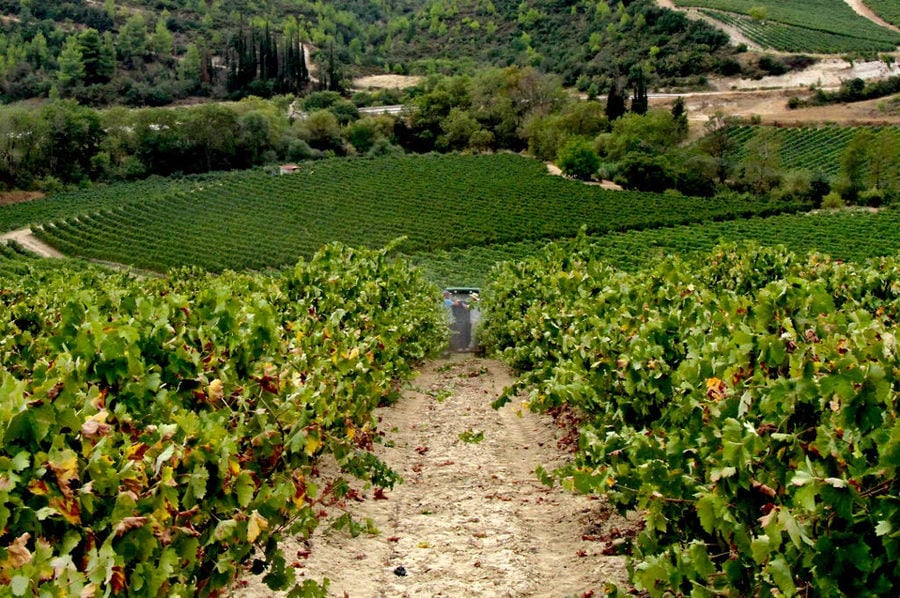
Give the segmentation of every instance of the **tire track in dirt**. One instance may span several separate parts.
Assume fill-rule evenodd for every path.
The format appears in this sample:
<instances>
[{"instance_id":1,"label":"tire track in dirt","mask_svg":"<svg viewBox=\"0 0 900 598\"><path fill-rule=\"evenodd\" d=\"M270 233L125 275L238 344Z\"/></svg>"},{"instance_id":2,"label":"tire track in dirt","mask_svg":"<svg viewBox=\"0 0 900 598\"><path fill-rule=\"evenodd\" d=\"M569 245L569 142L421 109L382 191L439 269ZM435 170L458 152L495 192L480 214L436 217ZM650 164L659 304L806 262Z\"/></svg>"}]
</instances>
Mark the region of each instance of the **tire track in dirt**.
<instances>
[{"instance_id":1,"label":"tire track in dirt","mask_svg":"<svg viewBox=\"0 0 900 598\"><path fill-rule=\"evenodd\" d=\"M551 468L568 458L556 443L566 430L558 428L550 417L522 411L517 403L494 411L489 405L512 380L506 366L496 361L456 355L429 363L396 405L378 411L388 444L375 448L379 457L404 477L404 483L385 493L386 500L376 500L372 491L361 489L366 498L347 507L357 521L371 520L380 533L351 538L347 532L331 530L324 522L309 541L294 538L282 544L289 561L301 555L295 563L298 580L329 578L331 595L357 597L489 596L532 597L600 594L605 582L625 583L625 557L603 555L608 544L595 538L632 527L601 501L540 485L533 470L539 463ZM256 579L249 579L233 591L233 596L261 597L273 594ZM482 436L480 442L464 442L459 435ZM402 565L406 576L394 573Z\"/></svg>"}]
</instances>

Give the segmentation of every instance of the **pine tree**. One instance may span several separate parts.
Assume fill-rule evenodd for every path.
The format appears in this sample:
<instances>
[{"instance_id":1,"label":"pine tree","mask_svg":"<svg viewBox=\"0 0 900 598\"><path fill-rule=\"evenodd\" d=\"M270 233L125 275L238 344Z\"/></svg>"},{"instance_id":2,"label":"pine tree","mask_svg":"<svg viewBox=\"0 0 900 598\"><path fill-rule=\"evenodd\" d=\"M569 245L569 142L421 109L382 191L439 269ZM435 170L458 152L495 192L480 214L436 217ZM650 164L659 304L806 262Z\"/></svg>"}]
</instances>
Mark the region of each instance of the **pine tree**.
<instances>
[{"instance_id":1,"label":"pine tree","mask_svg":"<svg viewBox=\"0 0 900 598\"><path fill-rule=\"evenodd\" d=\"M85 67L79 41L77 36L71 35L66 40L66 42L58 58L59 69L57 75L59 81L63 88L70 88L84 81L85 75Z\"/></svg>"},{"instance_id":2,"label":"pine tree","mask_svg":"<svg viewBox=\"0 0 900 598\"><path fill-rule=\"evenodd\" d=\"M114 71L114 56L110 56L108 50L96 29L86 29L79 37L79 44L83 59L85 74L85 83L89 85L108 82Z\"/></svg>"}]
</instances>

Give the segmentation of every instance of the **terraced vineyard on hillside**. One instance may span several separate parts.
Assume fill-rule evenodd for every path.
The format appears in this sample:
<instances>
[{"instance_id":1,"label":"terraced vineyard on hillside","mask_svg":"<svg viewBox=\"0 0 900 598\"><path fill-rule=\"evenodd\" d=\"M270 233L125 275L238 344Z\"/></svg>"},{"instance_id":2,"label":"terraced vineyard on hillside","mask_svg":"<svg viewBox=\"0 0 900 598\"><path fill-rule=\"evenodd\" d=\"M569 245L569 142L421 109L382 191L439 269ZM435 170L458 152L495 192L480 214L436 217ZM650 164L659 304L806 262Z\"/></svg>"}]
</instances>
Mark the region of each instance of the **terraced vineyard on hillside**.
<instances>
[{"instance_id":1,"label":"terraced vineyard on hillside","mask_svg":"<svg viewBox=\"0 0 900 598\"><path fill-rule=\"evenodd\" d=\"M478 246L504 242L572 237L583 224L591 234L771 214L802 209L798 204L768 200L681 198L635 192L613 192L548 175L542 163L511 154L487 156L408 156L379 159L336 160L308 165L298 174L276 178L263 173L234 173L181 187L178 191L54 221L43 226L38 236L68 255L117 262L155 270L192 264L212 270L279 267L311 254L323 244L335 240L354 245L377 247L405 235L402 251L431 251L442 248Z\"/></svg>"},{"instance_id":2,"label":"terraced vineyard on hillside","mask_svg":"<svg viewBox=\"0 0 900 598\"><path fill-rule=\"evenodd\" d=\"M842 155L853 137L862 131L869 131L875 136L885 133L892 134L900 140L900 127L893 125L889 126L842 127L836 126L790 127L770 129L776 132L781 143L781 155L783 166L788 170L805 170L811 172L819 172L832 178L839 173ZM752 125L742 125L731 127L730 132L735 148L730 158L738 164L746 154L746 144L762 127Z\"/></svg>"},{"instance_id":3,"label":"terraced vineyard on hillside","mask_svg":"<svg viewBox=\"0 0 900 598\"><path fill-rule=\"evenodd\" d=\"M736 27L756 43L781 51L795 52L839 53L857 51L893 51L900 45L900 34L878 25L858 15L842 0L794 0L790 2L781 2L774 0L675 0L678 7L694 7L713 18Z\"/></svg>"}]
</instances>

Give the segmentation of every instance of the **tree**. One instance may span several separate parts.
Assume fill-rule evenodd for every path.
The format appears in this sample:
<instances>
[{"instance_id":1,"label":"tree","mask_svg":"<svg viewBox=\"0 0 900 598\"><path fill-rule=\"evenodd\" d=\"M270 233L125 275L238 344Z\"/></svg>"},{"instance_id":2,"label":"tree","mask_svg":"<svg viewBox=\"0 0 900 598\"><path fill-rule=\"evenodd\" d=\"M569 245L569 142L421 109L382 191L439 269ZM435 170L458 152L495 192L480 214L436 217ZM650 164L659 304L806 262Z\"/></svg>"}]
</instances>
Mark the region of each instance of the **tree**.
<instances>
[{"instance_id":1,"label":"tree","mask_svg":"<svg viewBox=\"0 0 900 598\"><path fill-rule=\"evenodd\" d=\"M768 16L768 9L764 6L753 6L748 9L748 14L753 20L758 21L763 21L767 20Z\"/></svg>"},{"instance_id":2,"label":"tree","mask_svg":"<svg viewBox=\"0 0 900 598\"><path fill-rule=\"evenodd\" d=\"M335 149L339 148L341 141L339 122L334 114L326 109L311 112L305 119L298 121L300 136L313 147L321 150Z\"/></svg>"},{"instance_id":3,"label":"tree","mask_svg":"<svg viewBox=\"0 0 900 598\"><path fill-rule=\"evenodd\" d=\"M35 110L17 106L0 108L0 182L4 186L9 188L29 186L36 170L34 162L39 154L39 139L38 130L40 124Z\"/></svg>"},{"instance_id":4,"label":"tree","mask_svg":"<svg viewBox=\"0 0 900 598\"><path fill-rule=\"evenodd\" d=\"M605 114L610 124L625 114L626 112L625 98L619 85L617 82L612 82L606 101Z\"/></svg>"},{"instance_id":5,"label":"tree","mask_svg":"<svg viewBox=\"0 0 900 598\"><path fill-rule=\"evenodd\" d=\"M673 104L671 112L677 126L682 135L687 136L689 127L685 104L683 97L680 96L676 98Z\"/></svg>"},{"instance_id":6,"label":"tree","mask_svg":"<svg viewBox=\"0 0 900 598\"><path fill-rule=\"evenodd\" d=\"M48 65L49 53L47 40L43 33L38 31L28 46L27 53L29 63L36 69L45 69Z\"/></svg>"},{"instance_id":7,"label":"tree","mask_svg":"<svg viewBox=\"0 0 900 598\"><path fill-rule=\"evenodd\" d=\"M468 112L457 107L450 110L450 114L442 121L441 125L443 133L438 140L438 145L439 149L459 150L465 149L468 145L471 137L480 127L478 121Z\"/></svg>"},{"instance_id":8,"label":"tree","mask_svg":"<svg viewBox=\"0 0 900 598\"><path fill-rule=\"evenodd\" d=\"M142 63L147 53L148 41L148 36L147 27L143 16L139 13L135 13L128 19L123 27L119 32L117 49L121 60L130 67L135 67Z\"/></svg>"},{"instance_id":9,"label":"tree","mask_svg":"<svg viewBox=\"0 0 900 598\"><path fill-rule=\"evenodd\" d=\"M900 140L895 132L885 127L875 138L869 147L869 157L868 180L869 187L872 188L897 193L900 189Z\"/></svg>"},{"instance_id":10,"label":"tree","mask_svg":"<svg viewBox=\"0 0 900 598\"><path fill-rule=\"evenodd\" d=\"M649 102L646 84L646 78L642 68L638 66L634 68L631 80L633 87L633 96L631 104L631 112L642 115L647 113L649 106Z\"/></svg>"},{"instance_id":11,"label":"tree","mask_svg":"<svg viewBox=\"0 0 900 598\"><path fill-rule=\"evenodd\" d=\"M189 119L185 125L187 142L203 152L205 165L196 165L190 170L207 171L226 168L234 161L237 138L237 131L238 127L236 113L232 110L219 104L205 104L192 109L187 112Z\"/></svg>"},{"instance_id":12,"label":"tree","mask_svg":"<svg viewBox=\"0 0 900 598\"><path fill-rule=\"evenodd\" d=\"M757 194L767 193L778 185L782 176L781 141L776 130L771 127L760 127L756 134L746 143L746 153L742 162L744 182Z\"/></svg>"},{"instance_id":13,"label":"tree","mask_svg":"<svg viewBox=\"0 0 900 598\"><path fill-rule=\"evenodd\" d=\"M42 155L47 173L65 182L77 182L87 177L90 173L91 159L96 152L103 133L99 117L94 109L78 105L74 100L58 100L50 102L40 109Z\"/></svg>"},{"instance_id":14,"label":"tree","mask_svg":"<svg viewBox=\"0 0 900 598\"><path fill-rule=\"evenodd\" d=\"M603 148L610 159L617 161L622 159L626 154L634 152L650 155L665 154L681 142L683 137L675 121L670 112L663 110L653 110L644 115L629 113L612 123L612 134L601 136Z\"/></svg>"},{"instance_id":15,"label":"tree","mask_svg":"<svg viewBox=\"0 0 900 598\"><path fill-rule=\"evenodd\" d=\"M78 39L80 48L82 54L85 74L85 83L89 85L108 82L114 74L115 68L115 57L104 43L99 33L94 29L88 29L81 33Z\"/></svg>"},{"instance_id":16,"label":"tree","mask_svg":"<svg viewBox=\"0 0 900 598\"><path fill-rule=\"evenodd\" d=\"M736 144L729 133L730 121L721 111L717 111L704 125L706 133L699 143L699 148L714 160L716 173L719 183L724 184L732 173L734 167L731 156Z\"/></svg>"},{"instance_id":17,"label":"tree","mask_svg":"<svg viewBox=\"0 0 900 598\"><path fill-rule=\"evenodd\" d=\"M193 88L198 87L200 83L201 71L201 54L196 44L190 43L187 48L185 54L181 59L178 65L178 78L183 81L191 83Z\"/></svg>"},{"instance_id":18,"label":"tree","mask_svg":"<svg viewBox=\"0 0 900 598\"><path fill-rule=\"evenodd\" d=\"M271 147L269 119L266 114L259 110L253 110L243 115L238 119L239 135L238 139L240 150L239 154L246 157L248 164L252 165L260 163L264 152Z\"/></svg>"},{"instance_id":19,"label":"tree","mask_svg":"<svg viewBox=\"0 0 900 598\"><path fill-rule=\"evenodd\" d=\"M165 15L168 14L164 11L161 17L157 20L154 31L150 38L149 43L150 48L156 56L165 56L174 53L174 39L172 34L167 28Z\"/></svg>"},{"instance_id":20,"label":"tree","mask_svg":"<svg viewBox=\"0 0 900 598\"><path fill-rule=\"evenodd\" d=\"M861 129L851 140L845 149L841 159L840 181L839 185L841 194L845 200L852 202L856 201L860 192L865 189L865 176L870 154L870 149L874 141L872 133L865 129Z\"/></svg>"},{"instance_id":21,"label":"tree","mask_svg":"<svg viewBox=\"0 0 900 598\"><path fill-rule=\"evenodd\" d=\"M558 153L557 164L566 175L583 180L590 180L599 168L599 158L590 141L584 138L576 137L566 142Z\"/></svg>"},{"instance_id":22,"label":"tree","mask_svg":"<svg viewBox=\"0 0 900 598\"><path fill-rule=\"evenodd\" d=\"M63 88L70 88L82 82L85 77L85 67L82 53L77 36L72 35L68 37L58 59L59 69L57 73L57 77Z\"/></svg>"}]
</instances>

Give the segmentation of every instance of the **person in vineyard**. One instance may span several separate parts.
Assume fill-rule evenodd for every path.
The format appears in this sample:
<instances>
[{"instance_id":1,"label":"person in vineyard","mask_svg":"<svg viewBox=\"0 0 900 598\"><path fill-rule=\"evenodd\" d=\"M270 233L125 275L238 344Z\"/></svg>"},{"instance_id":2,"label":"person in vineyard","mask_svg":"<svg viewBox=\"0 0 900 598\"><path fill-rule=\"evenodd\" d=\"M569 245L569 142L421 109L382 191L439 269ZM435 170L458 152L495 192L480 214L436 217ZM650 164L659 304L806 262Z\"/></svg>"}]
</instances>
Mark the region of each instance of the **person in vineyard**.
<instances>
[{"instance_id":1,"label":"person in vineyard","mask_svg":"<svg viewBox=\"0 0 900 598\"><path fill-rule=\"evenodd\" d=\"M454 299L451 291L444 291L443 295L444 299L444 305L448 309L450 318L450 328L451 332L450 347L450 351L464 351L469 348L471 341L471 315L469 309L469 304L465 301L458 299Z\"/></svg>"}]
</instances>

